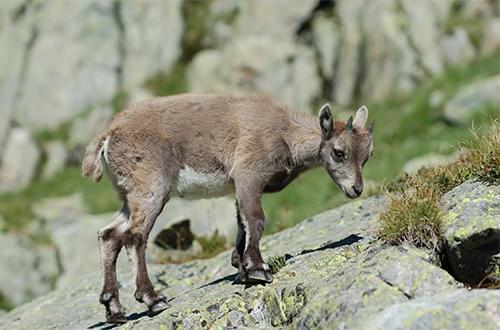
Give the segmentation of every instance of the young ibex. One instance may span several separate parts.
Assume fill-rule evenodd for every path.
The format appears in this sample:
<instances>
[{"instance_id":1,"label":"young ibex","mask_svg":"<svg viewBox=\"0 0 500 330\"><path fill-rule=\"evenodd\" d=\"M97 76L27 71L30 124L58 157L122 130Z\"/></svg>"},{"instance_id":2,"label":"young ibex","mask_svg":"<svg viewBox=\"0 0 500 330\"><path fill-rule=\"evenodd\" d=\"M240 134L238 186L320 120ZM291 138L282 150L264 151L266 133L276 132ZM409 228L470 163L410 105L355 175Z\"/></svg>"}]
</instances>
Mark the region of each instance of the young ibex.
<instances>
[{"instance_id":1,"label":"young ibex","mask_svg":"<svg viewBox=\"0 0 500 330\"><path fill-rule=\"evenodd\" d=\"M327 103L319 110L319 117L295 113L265 97L229 97L214 95L183 94L136 103L117 115L104 131L98 135L88 147L83 162L83 174L99 181L105 168L124 204L110 224L100 230L98 236L104 282L99 301L106 306L107 322L122 322L126 320L119 298L116 270L116 259L123 245L126 249L133 269L136 285L135 298L140 302L146 303L151 313L158 313L168 307L166 299L155 291L148 274L145 259L145 251L149 233L168 199L173 196L192 199L220 196L233 192L236 196L238 231L235 248L232 255L232 265L238 269L237 281L243 283L271 282L272 278L268 265L264 262L259 249L259 243L264 226L264 214L261 204L262 193L280 191L305 170L322 165L331 177L349 198L359 197L363 190L362 168L373 152L372 127L365 128L368 111L363 105L347 123L333 120L330 107Z\"/></svg>"}]
</instances>

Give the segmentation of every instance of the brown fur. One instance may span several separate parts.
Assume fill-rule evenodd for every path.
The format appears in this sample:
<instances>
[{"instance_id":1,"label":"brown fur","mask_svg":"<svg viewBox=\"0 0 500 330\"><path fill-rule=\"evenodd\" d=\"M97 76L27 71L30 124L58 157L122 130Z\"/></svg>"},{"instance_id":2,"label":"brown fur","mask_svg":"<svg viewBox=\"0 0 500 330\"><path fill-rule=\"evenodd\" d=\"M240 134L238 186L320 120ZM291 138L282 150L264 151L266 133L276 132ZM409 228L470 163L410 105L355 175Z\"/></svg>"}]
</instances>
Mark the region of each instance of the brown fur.
<instances>
[{"instance_id":1,"label":"brown fur","mask_svg":"<svg viewBox=\"0 0 500 330\"><path fill-rule=\"evenodd\" d=\"M265 97L234 97L214 95L184 94L136 103L115 117L106 129L88 145L81 172L97 181L102 177L104 166L125 205L116 219L122 219L100 231L101 254L104 282L101 298L107 309L109 322L123 319L123 312L119 303L114 262L122 246L126 247L136 278L136 299L145 302L153 313L160 311L168 306L164 298L155 292L147 273L144 254L149 233L158 215L171 196L198 198L217 196L228 192L225 186L236 193L239 230L235 250L232 257L232 264L239 269L237 280L243 282L272 281L269 268L264 262L258 246L264 226L264 214L260 201L262 193L280 191L305 170L322 165L349 197L358 197L362 190L361 169L373 150L371 132L364 128L368 111L359 109L352 130L343 122L333 121L329 106L324 105L320 112L320 119L314 116L295 113ZM335 159L334 150L345 152L345 159Z\"/></svg>"}]
</instances>

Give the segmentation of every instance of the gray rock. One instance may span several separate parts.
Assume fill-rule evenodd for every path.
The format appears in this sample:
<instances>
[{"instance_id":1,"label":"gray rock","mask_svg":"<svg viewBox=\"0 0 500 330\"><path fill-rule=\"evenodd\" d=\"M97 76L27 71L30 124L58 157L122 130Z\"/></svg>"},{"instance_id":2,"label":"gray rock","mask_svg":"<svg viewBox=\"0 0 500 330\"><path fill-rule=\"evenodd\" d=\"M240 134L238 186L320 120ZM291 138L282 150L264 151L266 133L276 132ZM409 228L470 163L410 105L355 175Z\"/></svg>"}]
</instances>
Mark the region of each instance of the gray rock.
<instances>
[{"instance_id":1,"label":"gray rock","mask_svg":"<svg viewBox=\"0 0 500 330\"><path fill-rule=\"evenodd\" d=\"M311 14L317 3L315 0L292 1L286 0L279 0L271 2L263 0L255 1L238 1L236 6L238 14L233 28L235 29L235 37L239 38L240 36L249 35L265 35L277 40L292 40L296 32L300 26ZM226 13L230 7L217 4L226 1L215 1L215 5L219 12L225 9Z\"/></svg>"},{"instance_id":2,"label":"gray rock","mask_svg":"<svg viewBox=\"0 0 500 330\"><path fill-rule=\"evenodd\" d=\"M29 185L34 176L40 155L40 153L29 132L22 128L12 128L9 134L4 152L2 156L2 163L0 169L0 192L8 192L17 191L22 189Z\"/></svg>"},{"instance_id":3,"label":"gray rock","mask_svg":"<svg viewBox=\"0 0 500 330\"><path fill-rule=\"evenodd\" d=\"M474 328L481 329L497 329L500 325L500 292L497 290L478 290L468 291L464 289L450 293L437 295L391 306L387 308L379 314L365 322L363 329L448 329L466 330Z\"/></svg>"},{"instance_id":4,"label":"gray rock","mask_svg":"<svg viewBox=\"0 0 500 330\"><path fill-rule=\"evenodd\" d=\"M1 46L7 53L0 58L0 81L2 117L8 118L3 111L13 112L15 122L34 130L51 129L72 120L89 109L109 104L118 92L130 92L141 87L146 79L160 72L168 72L180 56L183 27L181 8L182 1L176 0L162 2L154 1L145 3L101 1L96 0L77 2L58 0L47 2L37 0L15 5L12 1L3 1L0 8L7 18L3 20L0 35ZM0 127L0 137L6 128Z\"/></svg>"},{"instance_id":5,"label":"gray rock","mask_svg":"<svg viewBox=\"0 0 500 330\"><path fill-rule=\"evenodd\" d=\"M82 276L94 272L99 269L99 249L97 239L97 231L111 222L112 214L105 214L97 216L84 215L74 219L71 223L53 228L52 233L52 238L58 251L62 268L62 275L58 278L57 283L58 288L70 287L78 284ZM126 255L122 253L118 262L118 268L129 272Z\"/></svg>"},{"instance_id":6,"label":"gray rock","mask_svg":"<svg viewBox=\"0 0 500 330\"><path fill-rule=\"evenodd\" d=\"M68 142L71 147L80 146L85 146L100 132L105 128L112 116L113 111L110 106L105 106L101 107L97 107L84 116L75 119L72 124L69 132L70 137Z\"/></svg>"},{"instance_id":7,"label":"gray rock","mask_svg":"<svg viewBox=\"0 0 500 330\"><path fill-rule=\"evenodd\" d=\"M211 236L216 232L220 235L225 237L228 242L233 242L236 237L237 228L236 211L234 199L227 197L207 199L192 201L174 198L167 203L164 210L155 224L150 235L153 239L161 230L188 218L190 222L190 229L195 236Z\"/></svg>"},{"instance_id":8,"label":"gray rock","mask_svg":"<svg viewBox=\"0 0 500 330\"><path fill-rule=\"evenodd\" d=\"M183 30L183 25L181 9L183 0L170 0L168 1L150 1L144 2L126 1L121 3L121 9L125 35L122 40L124 49L123 70L123 82L125 90L132 93L136 89L141 88L146 79L160 72L168 72L181 55L181 41Z\"/></svg>"},{"instance_id":9,"label":"gray rock","mask_svg":"<svg viewBox=\"0 0 500 330\"><path fill-rule=\"evenodd\" d=\"M448 64L455 65L462 65L467 63L474 59L475 55L475 49L469 39L468 33L465 29L460 27L454 30L451 35L445 37L441 42L441 50L443 54L445 60Z\"/></svg>"},{"instance_id":10,"label":"gray rock","mask_svg":"<svg viewBox=\"0 0 500 330\"><path fill-rule=\"evenodd\" d=\"M288 41L279 39L275 40L266 35L249 35L234 40L226 45L222 50L211 50L201 51L194 59L188 71L188 80L191 92L209 92L243 94L264 93L274 97L297 111L309 111L312 102L320 93L320 82L316 67L314 52L308 47Z\"/></svg>"},{"instance_id":11,"label":"gray rock","mask_svg":"<svg viewBox=\"0 0 500 330\"><path fill-rule=\"evenodd\" d=\"M482 106L498 104L500 101L500 96L498 92L500 89L500 74L492 77L474 82L460 89L444 106L444 115L446 119L452 122L462 124L468 124L472 117Z\"/></svg>"},{"instance_id":12,"label":"gray rock","mask_svg":"<svg viewBox=\"0 0 500 330\"><path fill-rule=\"evenodd\" d=\"M500 18L495 18L488 21L485 28L481 43L480 48L481 55L486 56L491 54L495 52L500 46Z\"/></svg>"},{"instance_id":13,"label":"gray rock","mask_svg":"<svg viewBox=\"0 0 500 330\"><path fill-rule=\"evenodd\" d=\"M60 227L75 222L86 213L84 202L81 194L77 193L75 194L62 197L46 198L36 202L31 207L35 217L47 221L48 228L51 232L56 230Z\"/></svg>"},{"instance_id":14,"label":"gray rock","mask_svg":"<svg viewBox=\"0 0 500 330\"><path fill-rule=\"evenodd\" d=\"M447 260L452 272L457 279L472 284L478 284L491 270L494 255L500 252L500 186L486 186L476 182L467 182L444 195L442 200L443 208L446 212L443 221L443 227L445 242L445 249Z\"/></svg>"},{"instance_id":15,"label":"gray rock","mask_svg":"<svg viewBox=\"0 0 500 330\"><path fill-rule=\"evenodd\" d=\"M447 156L445 155L432 153L425 155L410 160L403 166L403 171L407 173L417 173L420 169L444 165L448 164L454 161L459 157L459 153Z\"/></svg>"},{"instance_id":16,"label":"gray rock","mask_svg":"<svg viewBox=\"0 0 500 330\"><path fill-rule=\"evenodd\" d=\"M117 47L120 33L114 16L112 2L91 1L71 2L57 0L49 2L35 2L27 4L24 15L12 23L10 38L15 39L19 33L28 33L27 42L12 42L13 46L7 49L11 58L16 55L29 61L23 64L23 77L14 96L14 119L22 125L35 129L54 128L95 105L107 102L115 95L119 81L116 68L120 66L121 55ZM18 70L15 65L11 70Z\"/></svg>"},{"instance_id":17,"label":"gray rock","mask_svg":"<svg viewBox=\"0 0 500 330\"><path fill-rule=\"evenodd\" d=\"M45 146L45 150L47 161L43 168L42 174L42 178L47 180L53 178L65 165L68 157L68 153L65 146L63 142L59 141L54 141L46 144Z\"/></svg>"},{"instance_id":18,"label":"gray rock","mask_svg":"<svg viewBox=\"0 0 500 330\"><path fill-rule=\"evenodd\" d=\"M335 62L337 61L337 50L339 46L340 38L340 31L333 19L322 16L316 17L313 22L313 33L314 43L319 53L319 58L321 70L323 74L328 80L333 78Z\"/></svg>"},{"instance_id":19,"label":"gray rock","mask_svg":"<svg viewBox=\"0 0 500 330\"><path fill-rule=\"evenodd\" d=\"M305 220L297 226L264 238L262 244L264 259L281 256L282 266L276 274L272 285L247 287L231 284L235 270L229 267L230 250L208 260L197 260L179 265L150 265L150 272L157 289L171 299L171 308L152 318L143 317L135 318L123 327L132 328L182 327L201 328L209 325L214 328L248 327L253 328L287 327L292 328L365 329L398 329L407 328L422 329L453 328L464 329L476 326L487 329L497 327L500 314L500 295L493 290L463 290L447 272L434 264L433 258L428 252L409 246L394 247L380 244L374 238L378 225L378 213L384 209L385 201L379 196L351 203ZM78 281L18 308L0 318L0 324L7 328L50 327L72 329L95 327L102 324L104 313L96 298L101 285L98 273L78 276ZM133 298L134 284L129 271L120 274L122 302L129 312L138 313L144 310ZM77 305L78 309L67 307Z\"/></svg>"},{"instance_id":20,"label":"gray rock","mask_svg":"<svg viewBox=\"0 0 500 330\"><path fill-rule=\"evenodd\" d=\"M22 236L11 234L0 234L0 263L1 267L0 276L0 295L6 299L9 304L16 305L26 302L36 297L44 294L52 290L56 279L60 272L56 252L54 248L50 246L37 244Z\"/></svg>"},{"instance_id":21,"label":"gray rock","mask_svg":"<svg viewBox=\"0 0 500 330\"><path fill-rule=\"evenodd\" d=\"M447 1L431 0L418 1L404 0L400 2L404 11L408 17L407 25L409 38L419 57L422 67L431 74L437 74L442 72L443 68L443 63L438 40L440 24L444 23L445 20L451 7L451 2Z\"/></svg>"}]
</instances>

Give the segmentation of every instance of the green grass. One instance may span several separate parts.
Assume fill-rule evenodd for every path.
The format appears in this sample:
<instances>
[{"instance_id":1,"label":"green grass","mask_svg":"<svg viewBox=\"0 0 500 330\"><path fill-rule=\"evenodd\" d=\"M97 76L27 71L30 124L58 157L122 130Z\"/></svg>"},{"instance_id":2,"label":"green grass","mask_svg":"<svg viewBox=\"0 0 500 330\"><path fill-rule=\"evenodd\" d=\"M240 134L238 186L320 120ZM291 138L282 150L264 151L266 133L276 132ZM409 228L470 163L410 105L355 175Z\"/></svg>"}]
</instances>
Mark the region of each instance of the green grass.
<instances>
[{"instance_id":1,"label":"green grass","mask_svg":"<svg viewBox=\"0 0 500 330\"><path fill-rule=\"evenodd\" d=\"M69 167L64 169L53 178L47 181L40 180L36 180L27 188L19 192L0 195L0 213L5 219L5 230L21 231L27 224L33 220L33 214L31 208L32 204L44 198L63 196L78 192L82 194L86 206L89 212L94 213L99 213L118 210L120 204L116 196L108 179L104 178L99 184L95 184L92 180L82 178L80 174L80 169L75 167Z\"/></svg>"},{"instance_id":2,"label":"green grass","mask_svg":"<svg viewBox=\"0 0 500 330\"><path fill-rule=\"evenodd\" d=\"M374 142L374 156L367 164L364 170L364 179L382 184L392 181L401 174L402 167L410 159L432 152L444 154L451 154L457 150L456 142L472 139L471 127L450 126L442 120L441 109L430 107L429 100L433 91L441 91L446 99L450 98L459 88L477 80L500 73L500 55L496 55L477 60L467 66L452 68L446 71L442 76L431 79L410 94L380 102L367 105L370 111L370 119L375 119ZM294 225L304 219L324 210L337 206L350 201L342 195L323 169L317 169L304 174L283 191L276 194L264 195L264 206L267 216L266 233L271 233ZM486 106L474 119L475 126L480 126L500 117L500 107Z\"/></svg>"},{"instance_id":3,"label":"green grass","mask_svg":"<svg viewBox=\"0 0 500 330\"><path fill-rule=\"evenodd\" d=\"M379 216L380 226L378 237L383 241L394 244L409 243L419 247L424 247L434 250L440 250L442 243L442 220L443 214L439 205L442 195L469 179L476 179L489 184L500 185L500 122L494 120L488 131L482 135L473 134L473 138L465 145L460 157L457 161L447 165L422 169L415 174L406 176L398 185L392 185L389 191L390 204L387 210Z\"/></svg>"}]
</instances>

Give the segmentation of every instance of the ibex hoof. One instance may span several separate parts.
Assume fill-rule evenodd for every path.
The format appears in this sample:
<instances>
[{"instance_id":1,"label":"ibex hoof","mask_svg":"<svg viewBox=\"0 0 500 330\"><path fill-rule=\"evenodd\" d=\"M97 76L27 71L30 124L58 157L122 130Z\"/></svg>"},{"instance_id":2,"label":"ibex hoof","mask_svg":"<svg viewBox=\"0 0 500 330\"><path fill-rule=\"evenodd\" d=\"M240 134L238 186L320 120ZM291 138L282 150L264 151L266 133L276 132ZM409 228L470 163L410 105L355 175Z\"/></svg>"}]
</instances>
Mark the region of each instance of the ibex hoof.
<instances>
[{"instance_id":1,"label":"ibex hoof","mask_svg":"<svg viewBox=\"0 0 500 330\"><path fill-rule=\"evenodd\" d=\"M246 276L247 283L272 283L273 279L273 277L270 271L257 269L258 270L249 270Z\"/></svg>"},{"instance_id":2,"label":"ibex hoof","mask_svg":"<svg viewBox=\"0 0 500 330\"><path fill-rule=\"evenodd\" d=\"M122 324L127 322L128 321L124 313L122 312L118 312L120 313L107 313L106 316L106 321L107 323L118 324Z\"/></svg>"},{"instance_id":3,"label":"ibex hoof","mask_svg":"<svg viewBox=\"0 0 500 330\"><path fill-rule=\"evenodd\" d=\"M169 308L170 306L170 304L168 304L166 297L162 296L160 296L158 300L152 305L149 308L149 314L152 315L156 315Z\"/></svg>"}]
</instances>

